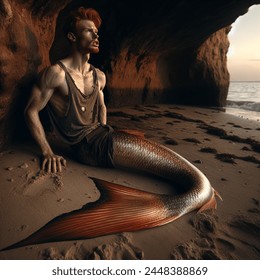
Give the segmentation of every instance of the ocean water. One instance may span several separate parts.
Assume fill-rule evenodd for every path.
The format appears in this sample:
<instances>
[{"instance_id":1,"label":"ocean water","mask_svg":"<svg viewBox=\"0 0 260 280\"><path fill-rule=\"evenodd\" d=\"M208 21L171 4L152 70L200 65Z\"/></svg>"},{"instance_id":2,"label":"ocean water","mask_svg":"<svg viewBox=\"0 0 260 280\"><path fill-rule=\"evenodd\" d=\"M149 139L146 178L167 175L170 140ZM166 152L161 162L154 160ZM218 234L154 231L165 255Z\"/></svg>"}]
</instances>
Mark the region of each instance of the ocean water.
<instances>
[{"instance_id":1,"label":"ocean water","mask_svg":"<svg viewBox=\"0 0 260 280\"><path fill-rule=\"evenodd\" d=\"M226 113L233 114L242 118L258 121L260 121L260 82L230 82L229 90L227 100Z\"/></svg>"}]
</instances>

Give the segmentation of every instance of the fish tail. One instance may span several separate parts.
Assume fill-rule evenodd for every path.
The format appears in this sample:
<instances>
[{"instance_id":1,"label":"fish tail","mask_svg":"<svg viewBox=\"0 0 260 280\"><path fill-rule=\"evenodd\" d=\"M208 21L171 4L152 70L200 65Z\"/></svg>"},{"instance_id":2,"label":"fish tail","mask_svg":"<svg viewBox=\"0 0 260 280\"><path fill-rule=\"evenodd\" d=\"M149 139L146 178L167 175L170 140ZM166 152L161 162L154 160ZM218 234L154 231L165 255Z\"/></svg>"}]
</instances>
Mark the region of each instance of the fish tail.
<instances>
[{"instance_id":1,"label":"fish tail","mask_svg":"<svg viewBox=\"0 0 260 280\"><path fill-rule=\"evenodd\" d=\"M206 209L207 207L216 208L217 204L215 198L215 196L221 197L212 187L209 181L203 173L196 167L178 154L166 147L143 137L138 137L129 133L114 132L113 137L113 153L115 166L131 168L144 171L158 176L171 182L178 189L182 191L183 196L169 196L167 199L168 210L175 212L177 208L180 213L202 208Z\"/></svg>"},{"instance_id":2,"label":"fish tail","mask_svg":"<svg viewBox=\"0 0 260 280\"><path fill-rule=\"evenodd\" d=\"M36 232L27 238L19 242L0 250L2 251L30 245L51 242L70 240L86 239L114 233L134 231L160 226L173 220L178 217L173 215L169 218L161 195L151 193L100 180L101 179L91 178L99 190L101 195L97 202L87 204L80 209L57 217L52 220Z\"/></svg>"},{"instance_id":3,"label":"fish tail","mask_svg":"<svg viewBox=\"0 0 260 280\"><path fill-rule=\"evenodd\" d=\"M100 192L100 198L95 202L87 204L80 209L56 217L36 232L27 238L2 250L17 248L22 246L50 242L93 238L99 236L117 233L141 230L163 225L172 221L187 213L197 209L203 211L217 206L215 196L221 197L211 186L208 180L203 173L190 163L179 155L166 147L146 139L142 135L132 131L126 132L117 132L113 133L113 153L115 166L118 166L142 170L169 180L178 187L184 190L184 192L176 196L151 193L111 183L91 177Z\"/></svg>"}]
</instances>

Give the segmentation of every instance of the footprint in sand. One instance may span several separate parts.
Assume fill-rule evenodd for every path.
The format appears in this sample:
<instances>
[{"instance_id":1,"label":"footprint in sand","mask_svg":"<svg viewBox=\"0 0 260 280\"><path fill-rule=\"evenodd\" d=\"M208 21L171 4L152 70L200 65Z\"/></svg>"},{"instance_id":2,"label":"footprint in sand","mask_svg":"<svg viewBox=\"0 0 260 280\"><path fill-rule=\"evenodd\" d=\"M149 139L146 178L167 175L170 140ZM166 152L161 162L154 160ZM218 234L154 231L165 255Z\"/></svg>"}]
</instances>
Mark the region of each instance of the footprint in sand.
<instances>
[{"instance_id":1,"label":"footprint in sand","mask_svg":"<svg viewBox=\"0 0 260 280\"><path fill-rule=\"evenodd\" d=\"M43 250L42 250L40 254L42 259L47 260L80 260L84 259L85 255L85 252L83 246L77 244L79 243L75 242L73 245L68 248L64 249L61 250L56 247L49 247Z\"/></svg>"},{"instance_id":2,"label":"footprint in sand","mask_svg":"<svg viewBox=\"0 0 260 280\"><path fill-rule=\"evenodd\" d=\"M219 249L224 251L225 250L231 252L229 251L233 251L235 250L235 246L230 242L222 238L218 238L216 239L217 245L217 246Z\"/></svg>"},{"instance_id":3,"label":"footprint in sand","mask_svg":"<svg viewBox=\"0 0 260 280\"><path fill-rule=\"evenodd\" d=\"M212 213L210 215L210 211L206 211L208 212L203 212L198 214L193 217L192 224L194 228L198 231L199 231L200 235L207 235L210 233L215 233L216 231L218 219L217 216Z\"/></svg>"},{"instance_id":4,"label":"footprint in sand","mask_svg":"<svg viewBox=\"0 0 260 280\"><path fill-rule=\"evenodd\" d=\"M122 233L124 234L119 234L117 240L113 242L107 244L103 244L95 248L92 252L87 251L84 247L84 243L76 242L71 246L67 248L58 249L57 247L49 247L41 251L41 255L42 259L53 260L78 260L82 259L101 260L140 260L144 258L143 251L132 244L130 234L126 233Z\"/></svg>"},{"instance_id":5,"label":"footprint in sand","mask_svg":"<svg viewBox=\"0 0 260 280\"><path fill-rule=\"evenodd\" d=\"M254 244L258 244L259 248L259 253L260 251L260 238L259 240L260 232L260 220L259 215L253 215L252 213L252 217L240 215L239 216L235 216L228 224L232 230L233 234L234 232L234 237L237 236L247 236L247 239L246 237L248 243Z\"/></svg>"},{"instance_id":6,"label":"footprint in sand","mask_svg":"<svg viewBox=\"0 0 260 280\"><path fill-rule=\"evenodd\" d=\"M22 194L26 196L41 196L47 193L51 192L55 192L61 189L63 186L62 176L60 174L50 173L40 172L33 176L29 176L31 177L27 179L26 183L19 187L15 190L17 193Z\"/></svg>"},{"instance_id":7,"label":"footprint in sand","mask_svg":"<svg viewBox=\"0 0 260 280\"><path fill-rule=\"evenodd\" d=\"M186 260L198 259L205 260L216 259L214 260L223 259L233 259L232 251L233 253L236 248L235 246L229 238L224 238L226 237L221 230L223 225L219 224L218 218L213 211L205 211L207 212L200 213L194 216L191 222L198 235L198 237L179 245L172 251L171 256L172 259L181 260L181 259Z\"/></svg>"},{"instance_id":8,"label":"footprint in sand","mask_svg":"<svg viewBox=\"0 0 260 280\"><path fill-rule=\"evenodd\" d=\"M232 241L232 243L236 245L237 254L239 250L240 253L240 259L260 259L260 238L259 240L260 232L260 219L258 213L250 213L248 216L242 215L235 216L227 223L228 227L226 232L226 236Z\"/></svg>"},{"instance_id":9,"label":"footprint in sand","mask_svg":"<svg viewBox=\"0 0 260 280\"><path fill-rule=\"evenodd\" d=\"M49 247L41 251L40 255L42 259L51 260L80 260L84 259L99 260L139 260L144 259L144 255L142 250L133 245L126 234L122 234L118 236L118 240L108 244L103 244L97 247L91 252L87 252L83 244L79 244L76 242L68 248L64 248L60 249L56 247Z\"/></svg>"},{"instance_id":10,"label":"footprint in sand","mask_svg":"<svg viewBox=\"0 0 260 280\"><path fill-rule=\"evenodd\" d=\"M217 260L221 259L221 257L213 246L207 245L209 246L202 247L198 244L201 244L201 240L197 239L196 239L177 246L172 252L171 255L171 259L178 260ZM204 244L207 244L206 240Z\"/></svg>"},{"instance_id":11,"label":"footprint in sand","mask_svg":"<svg viewBox=\"0 0 260 280\"><path fill-rule=\"evenodd\" d=\"M251 213L247 216L241 215L235 216L225 223L219 223L218 218L211 212L207 211L196 215L191 222L199 237L188 241L175 247L171 254L171 259L236 259L259 259L260 255L260 242L259 238L260 234L260 221L258 213Z\"/></svg>"},{"instance_id":12,"label":"footprint in sand","mask_svg":"<svg viewBox=\"0 0 260 280\"><path fill-rule=\"evenodd\" d=\"M104 244L97 247L94 250L89 256L88 259L97 260L140 260L144 258L144 254L143 251L132 244L129 238L129 235L125 234L120 234L118 240L110 244Z\"/></svg>"}]
</instances>

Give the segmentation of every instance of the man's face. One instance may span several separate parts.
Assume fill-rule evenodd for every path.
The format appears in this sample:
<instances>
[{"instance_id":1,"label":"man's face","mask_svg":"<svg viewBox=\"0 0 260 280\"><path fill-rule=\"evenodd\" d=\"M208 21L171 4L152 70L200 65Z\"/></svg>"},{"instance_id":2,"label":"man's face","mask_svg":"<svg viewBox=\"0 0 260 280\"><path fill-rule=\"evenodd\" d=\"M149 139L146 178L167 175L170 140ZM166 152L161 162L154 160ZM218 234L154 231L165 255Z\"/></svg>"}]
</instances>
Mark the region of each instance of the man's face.
<instances>
[{"instance_id":1,"label":"man's face","mask_svg":"<svg viewBox=\"0 0 260 280\"><path fill-rule=\"evenodd\" d=\"M81 20L76 23L76 35L75 33L76 38L76 42L78 50L83 53L98 53L99 51L98 29L96 27L93 21L87 20Z\"/></svg>"}]
</instances>

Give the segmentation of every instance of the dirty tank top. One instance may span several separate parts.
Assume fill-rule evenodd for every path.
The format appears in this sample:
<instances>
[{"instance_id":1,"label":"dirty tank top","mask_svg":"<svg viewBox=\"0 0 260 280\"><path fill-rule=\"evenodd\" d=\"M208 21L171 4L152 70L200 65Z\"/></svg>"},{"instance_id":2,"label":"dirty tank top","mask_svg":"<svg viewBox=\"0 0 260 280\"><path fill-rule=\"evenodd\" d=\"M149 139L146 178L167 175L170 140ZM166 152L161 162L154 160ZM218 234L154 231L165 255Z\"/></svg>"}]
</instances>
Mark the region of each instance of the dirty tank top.
<instances>
[{"instance_id":1,"label":"dirty tank top","mask_svg":"<svg viewBox=\"0 0 260 280\"><path fill-rule=\"evenodd\" d=\"M88 95L83 94L78 88L70 74L63 63L59 61L58 64L65 72L65 77L68 87L68 104L66 113L64 117L58 116L50 103L47 104L47 111L52 125L55 131L62 141L70 145L77 144L91 132L99 126L98 118L99 114L98 93L99 93L97 73L95 68L91 64L90 66L93 71L93 91Z\"/></svg>"}]
</instances>

